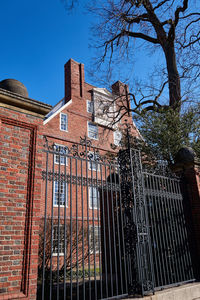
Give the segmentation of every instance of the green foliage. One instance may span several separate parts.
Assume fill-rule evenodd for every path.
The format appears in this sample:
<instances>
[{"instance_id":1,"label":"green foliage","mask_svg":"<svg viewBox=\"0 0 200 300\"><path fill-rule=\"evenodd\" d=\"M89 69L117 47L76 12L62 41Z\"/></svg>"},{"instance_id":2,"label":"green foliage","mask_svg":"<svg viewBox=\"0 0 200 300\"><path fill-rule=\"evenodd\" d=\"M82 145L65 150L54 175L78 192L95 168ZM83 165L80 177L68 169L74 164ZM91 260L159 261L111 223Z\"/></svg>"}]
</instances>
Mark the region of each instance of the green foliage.
<instances>
[{"instance_id":1,"label":"green foliage","mask_svg":"<svg viewBox=\"0 0 200 300\"><path fill-rule=\"evenodd\" d=\"M199 107L191 107L181 113L171 108L162 111L156 112L152 111L136 117L136 122L142 136L143 140L136 140L132 138L132 142L133 146L142 148L140 149L151 158L153 157L159 159L165 160L173 164L175 156L180 148L187 146L192 147L195 151L199 159L200 157L200 128Z\"/></svg>"}]
</instances>

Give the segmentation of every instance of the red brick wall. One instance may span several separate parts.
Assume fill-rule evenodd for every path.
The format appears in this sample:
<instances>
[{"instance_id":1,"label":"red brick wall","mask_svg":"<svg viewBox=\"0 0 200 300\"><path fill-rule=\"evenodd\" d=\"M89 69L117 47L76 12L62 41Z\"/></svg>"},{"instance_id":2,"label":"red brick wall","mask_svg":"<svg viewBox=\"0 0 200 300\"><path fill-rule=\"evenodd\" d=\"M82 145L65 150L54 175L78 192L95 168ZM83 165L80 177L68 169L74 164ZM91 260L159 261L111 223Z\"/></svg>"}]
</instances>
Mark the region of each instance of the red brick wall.
<instances>
[{"instance_id":1,"label":"red brick wall","mask_svg":"<svg viewBox=\"0 0 200 300\"><path fill-rule=\"evenodd\" d=\"M0 299L19 299L17 298L35 299L37 279L38 249L38 216L40 207L41 193L41 138L39 135L39 126L43 122L39 118L1 108L0 117L0 130L1 134L0 147L0 210Z\"/></svg>"},{"instance_id":2,"label":"red brick wall","mask_svg":"<svg viewBox=\"0 0 200 300\"><path fill-rule=\"evenodd\" d=\"M185 168L184 174L186 186L185 185L186 190L186 194L189 199L191 214L191 219L187 221L190 223L191 227L190 237L191 241L191 245L193 248L193 257L196 276L196 277L200 278L200 270L199 272L200 266L200 168L194 165L189 168Z\"/></svg>"}]
</instances>

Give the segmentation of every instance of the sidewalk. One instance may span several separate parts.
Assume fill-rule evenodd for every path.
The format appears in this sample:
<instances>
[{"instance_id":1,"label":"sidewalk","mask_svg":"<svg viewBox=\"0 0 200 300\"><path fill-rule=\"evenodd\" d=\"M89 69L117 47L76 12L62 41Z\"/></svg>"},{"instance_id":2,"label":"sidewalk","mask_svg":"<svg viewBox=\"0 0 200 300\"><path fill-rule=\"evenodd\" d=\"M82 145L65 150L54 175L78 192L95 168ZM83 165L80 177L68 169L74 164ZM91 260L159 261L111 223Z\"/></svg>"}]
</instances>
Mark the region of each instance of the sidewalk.
<instances>
[{"instance_id":1,"label":"sidewalk","mask_svg":"<svg viewBox=\"0 0 200 300\"><path fill-rule=\"evenodd\" d=\"M146 296L142 298L129 298L129 300L143 300L141 299L148 300L200 300L200 283L198 282L199 283L195 283L187 284L182 286L166 289L161 291L155 292L155 295L152 295Z\"/></svg>"}]
</instances>

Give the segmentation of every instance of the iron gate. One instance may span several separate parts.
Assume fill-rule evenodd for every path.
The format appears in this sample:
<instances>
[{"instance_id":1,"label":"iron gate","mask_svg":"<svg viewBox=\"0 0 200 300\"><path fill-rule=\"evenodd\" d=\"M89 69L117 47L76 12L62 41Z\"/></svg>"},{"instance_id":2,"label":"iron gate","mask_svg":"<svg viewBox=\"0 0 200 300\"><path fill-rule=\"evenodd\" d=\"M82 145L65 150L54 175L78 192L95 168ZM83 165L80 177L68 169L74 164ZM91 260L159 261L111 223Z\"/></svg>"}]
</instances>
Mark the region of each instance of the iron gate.
<instances>
[{"instance_id":1,"label":"iron gate","mask_svg":"<svg viewBox=\"0 0 200 300\"><path fill-rule=\"evenodd\" d=\"M49 145L46 138L45 150L46 156L46 168L42 174L45 185L44 196L45 201L40 233L40 239L38 289L38 299L88 299L113 299L126 297L128 293L127 283L126 262L123 225L123 211L120 187L120 170L116 161L108 161L106 157L102 157L96 149L91 146L91 142L86 139L82 139L80 145L76 144L70 147L53 144Z\"/></svg>"},{"instance_id":2,"label":"iron gate","mask_svg":"<svg viewBox=\"0 0 200 300\"><path fill-rule=\"evenodd\" d=\"M171 174L160 174L150 171L143 171L139 150L130 150L119 151L118 160L111 160L101 156L97 150L93 148L90 141L85 138L78 144L69 147L46 142L45 146L46 160L46 167L42 174L45 185L44 190L44 204L40 229L39 265L38 280L38 299L74 300L85 299L114 299L123 298L138 293L142 295L153 292L158 288L179 283L194 280L183 207L183 199L180 187L180 179L175 177Z\"/></svg>"},{"instance_id":3,"label":"iron gate","mask_svg":"<svg viewBox=\"0 0 200 300\"><path fill-rule=\"evenodd\" d=\"M184 201L183 194L181 190L181 179L171 172L165 164L152 162L145 171L142 165L140 151L131 149L119 152L119 160L122 179L122 186L121 184L123 204L125 202L125 225L124 229L127 258L127 268L129 293L133 294L137 292L143 295L147 294L161 288L170 286L177 285L195 280L193 272L187 228L184 207Z\"/></svg>"},{"instance_id":4,"label":"iron gate","mask_svg":"<svg viewBox=\"0 0 200 300\"><path fill-rule=\"evenodd\" d=\"M184 201L181 189L181 179L172 174L165 174L166 169L160 169L159 172L152 173L146 172L143 173L144 179L144 186L149 223L150 233L152 244L151 244L153 259L154 277L155 287L160 288L167 286L186 282L193 281L194 277L187 230L183 201Z\"/></svg>"}]
</instances>

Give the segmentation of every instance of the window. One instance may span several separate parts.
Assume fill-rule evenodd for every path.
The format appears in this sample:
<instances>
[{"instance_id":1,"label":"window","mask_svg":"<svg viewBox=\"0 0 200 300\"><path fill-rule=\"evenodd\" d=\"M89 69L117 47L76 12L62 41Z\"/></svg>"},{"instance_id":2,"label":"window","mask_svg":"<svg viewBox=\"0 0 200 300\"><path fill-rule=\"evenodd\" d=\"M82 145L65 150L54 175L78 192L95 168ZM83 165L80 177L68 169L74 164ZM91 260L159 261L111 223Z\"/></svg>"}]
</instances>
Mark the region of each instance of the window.
<instances>
[{"instance_id":1,"label":"window","mask_svg":"<svg viewBox=\"0 0 200 300\"><path fill-rule=\"evenodd\" d=\"M92 152L90 151L88 156L89 160L89 170L97 171L98 170L99 172L100 166L98 162L98 158L97 155L96 155Z\"/></svg>"},{"instance_id":2,"label":"window","mask_svg":"<svg viewBox=\"0 0 200 300\"><path fill-rule=\"evenodd\" d=\"M54 193L53 202L54 206L58 206L60 203L60 206L65 206L65 200L66 202L66 208L68 205L68 199L67 188L67 184L64 182L62 182L54 181Z\"/></svg>"},{"instance_id":3,"label":"window","mask_svg":"<svg viewBox=\"0 0 200 300\"><path fill-rule=\"evenodd\" d=\"M96 139L97 141L98 137L98 129L97 125L94 124L90 122L88 122L88 137L92 139Z\"/></svg>"},{"instance_id":4,"label":"window","mask_svg":"<svg viewBox=\"0 0 200 300\"><path fill-rule=\"evenodd\" d=\"M99 192L97 188L98 187L89 187L89 208L92 209L92 208L95 209L99 209Z\"/></svg>"},{"instance_id":5,"label":"window","mask_svg":"<svg viewBox=\"0 0 200 300\"><path fill-rule=\"evenodd\" d=\"M87 112L89 113L93 113L94 111L94 103L91 101L87 100Z\"/></svg>"},{"instance_id":6,"label":"window","mask_svg":"<svg viewBox=\"0 0 200 300\"><path fill-rule=\"evenodd\" d=\"M96 225L92 226L89 226L89 239L90 249L90 253L99 253L100 251L100 227Z\"/></svg>"},{"instance_id":7,"label":"window","mask_svg":"<svg viewBox=\"0 0 200 300\"><path fill-rule=\"evenodd\" d=\"M119 146L122 138L122 135L120 131L115 131L114 134L114 144L117 146Z\"/></svg>"},{"instance_id":8,"label":"window","mask_svg":"<svg viewBox=\"0 0 200 300\"><path fill-rule=\"evenodd\" d=\"M58 225L54 225L53 228L53 254L64 254L65 247L64 246L64 226L62 225L59 226L59 232L58 229ZM59 238L59 246L58 243L58 233L60 233Z\"/></svg>"},{"instance_id":9,"label":"window","mask_svg":"<svg viewBox=\"0 0 200 300\"><path fill-rule=\"evenodd\" d=\"M62 145L55 144L55 148L54 149L55 151L60 153L61 154L65 154L63 155L55 154L54 157L54 162L57 164L65 165L66 164L67 166L67 157L66 155L68 151L68 148Z\"/></svg>"},{"instance_id":10,"label":"window","mask_svg":"<svg viewBox=\"0 0 200 300\"><path fill-rule=\"evenodd\" d=\"M67 114L61 113L60 116L60 130L65 131L69 130L68 129L68 121Z\"/></svg>"}]
</instances>

